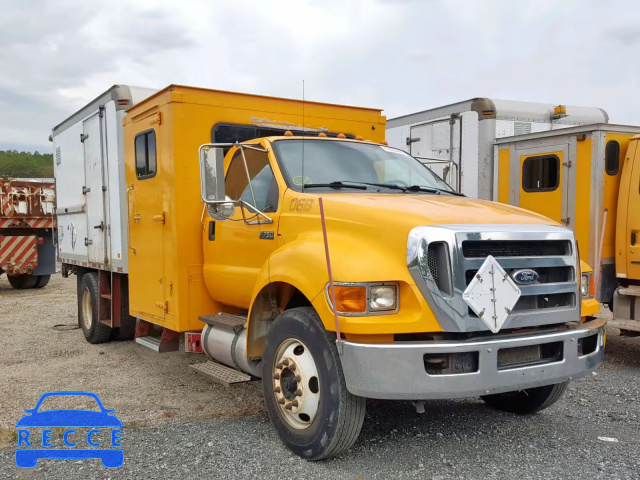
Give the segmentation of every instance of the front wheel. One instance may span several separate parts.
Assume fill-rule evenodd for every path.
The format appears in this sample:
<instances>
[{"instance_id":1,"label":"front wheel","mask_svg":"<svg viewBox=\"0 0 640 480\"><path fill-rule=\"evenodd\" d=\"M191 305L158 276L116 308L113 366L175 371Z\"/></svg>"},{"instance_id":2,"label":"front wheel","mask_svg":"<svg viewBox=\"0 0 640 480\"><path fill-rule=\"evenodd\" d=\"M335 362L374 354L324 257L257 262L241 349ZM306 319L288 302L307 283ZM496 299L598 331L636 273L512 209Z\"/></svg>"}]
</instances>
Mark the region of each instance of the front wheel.
<instances>
[{"instance_id":1,"label":"front wheel","mask_svg":"<svg viewBox=\"0 0 640 480\"><path fill-rule=\"evenodd\" d=\"M531 414L542 410L550 406L560 399L570 382L561 383L511 392L482 396L482 400L490 407L496 409L521 414Z\"/></svg>"},{"instance_id":2,"label":"front wheel","mask_svg":"<svg viewBox=\"0 0 640 480\"><path fill-rule=\"evenodd\" d=\"M359 434L364 420L366 399L350 394L347 390L340 360L335 343L335 334L326 331L315 310L310 307L301 307L285 311L276 318L268 333L263 356L263 390L269 416L281 440L291 451L308 460L319 460L336 456L350 448L355 442Z\"/></svg>"}]
</instances>

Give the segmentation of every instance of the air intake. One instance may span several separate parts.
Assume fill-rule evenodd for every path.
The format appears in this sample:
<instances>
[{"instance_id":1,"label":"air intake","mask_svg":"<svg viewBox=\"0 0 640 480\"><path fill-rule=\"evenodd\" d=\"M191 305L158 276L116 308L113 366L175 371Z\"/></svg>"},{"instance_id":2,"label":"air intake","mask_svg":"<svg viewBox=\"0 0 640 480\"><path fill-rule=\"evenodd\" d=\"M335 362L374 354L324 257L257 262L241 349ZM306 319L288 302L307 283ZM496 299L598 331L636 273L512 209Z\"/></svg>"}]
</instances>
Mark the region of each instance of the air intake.
<instances>
[{"instance_id":1,"label":"air intake","mask_svg":"<svg viewBox=\"0 0 640 480\"><path fill-rule=\"evenodd\" d=\"M441 293L447 296L453 296L453 280L450 266L448 246L446 242L432 242L428 244L427 259L427 265L433 279Z\"/></svg>"}]
</instances>

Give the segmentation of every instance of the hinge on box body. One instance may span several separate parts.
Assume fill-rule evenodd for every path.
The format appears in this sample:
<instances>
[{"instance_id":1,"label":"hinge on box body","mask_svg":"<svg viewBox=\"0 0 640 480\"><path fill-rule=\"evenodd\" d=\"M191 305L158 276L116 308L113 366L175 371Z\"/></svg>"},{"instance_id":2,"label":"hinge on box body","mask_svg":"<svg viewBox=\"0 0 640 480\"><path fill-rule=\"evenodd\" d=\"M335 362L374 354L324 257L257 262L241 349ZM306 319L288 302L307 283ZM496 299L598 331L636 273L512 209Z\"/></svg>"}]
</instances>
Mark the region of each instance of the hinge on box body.
<instances>
[{"instance_id":1,"label":"hinge on box body","mask_svg":"<svg viewBox=\"0 0 640 480\"><path fill-rule=\"evenodd\" d=\"M165 212L160 213L162 214L156 215L152 216L153 222L158 222L164 224L165 224Z\"/></svg>"},{"instance_id":2,"label":"hinge on box body","mask_svg":"<svg viewBox=\"0 0 640 480\"><path fill-rule=\"evenodd\" d=\"M80 140L82 144L85 140L89 138L89 134L80 134Z\"/></svg>"},{"instance_id":3,"label":"hinge on box body","mask_svg":"<svg viewBox=\"0 0 640 480\"><path fill-rule=\"evenodd\" d=\"M155 305L156 305L157 308L162 309L165 313L168 312L168 301L163 301L165 302L159 301L157 301Z\"/></svg>"},{"instance_id":4,"label":"hinge on box body","mask_svg":"<svg viewBox=\"0 0 640 480\"><path fill-rule=\"evenodd\" d=\"M406 145L410 145L412 143L418 142L422 139L419 137L407 137L406 140Z\"/></svg>"},{"instance_id":5,"label":"hinge on box body","mask_svg":"<svg viewBox=\"0 0 640 480\"><path fill-rule=\"evenodd\" d=\"M563 217L565 218L561 218L560 222L566 226L569 226L571 222L571 221L570 217Z\"/></svg>"},{"instance_id":6,"label":"hinge on box body","mask_svg":"<svg viewBox=\"0 0 640 480\"><path fill-rule=\"evenodd\" d=\"M567 166L569 168L573 167L572 166L572 162L570 161L566 161L568 162L563 162L562 164L563 166Z\"/></svg>"}]
</instances>

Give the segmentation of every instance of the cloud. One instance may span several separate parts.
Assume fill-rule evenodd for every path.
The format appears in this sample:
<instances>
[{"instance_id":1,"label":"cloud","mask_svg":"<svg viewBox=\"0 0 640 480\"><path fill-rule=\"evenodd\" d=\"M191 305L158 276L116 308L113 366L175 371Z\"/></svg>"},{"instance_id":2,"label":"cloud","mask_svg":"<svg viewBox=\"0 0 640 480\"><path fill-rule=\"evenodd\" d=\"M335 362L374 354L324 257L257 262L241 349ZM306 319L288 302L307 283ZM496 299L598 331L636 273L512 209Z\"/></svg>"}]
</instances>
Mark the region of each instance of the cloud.
<instances>
[{"instance_id":1,"label":"cloud","mask_svg":"<svg viewBox=\"0 0 640 480\"><path fill-rule=\"evenodd\" d=\"M4 2L0 19L0 149L15 144L51 151L47 138L52 127L115 83L161 88L172 83L287 97L301 98L304 79L306 99L384 108L388 118L477 96L597 106L608 111L612 122L638 124L639 101L633 96L640 80L640 69L632 59L639 36L634 22L640 8L636 2L620 2L617 7L626 14L611 16L609 4L576 0L550 1L418 1L270 1L236 0L232 2L197 0L182 3L166 0L115 0L105 3L70 0L33 0L29 2Z\"/></svg>"}]
</instances>

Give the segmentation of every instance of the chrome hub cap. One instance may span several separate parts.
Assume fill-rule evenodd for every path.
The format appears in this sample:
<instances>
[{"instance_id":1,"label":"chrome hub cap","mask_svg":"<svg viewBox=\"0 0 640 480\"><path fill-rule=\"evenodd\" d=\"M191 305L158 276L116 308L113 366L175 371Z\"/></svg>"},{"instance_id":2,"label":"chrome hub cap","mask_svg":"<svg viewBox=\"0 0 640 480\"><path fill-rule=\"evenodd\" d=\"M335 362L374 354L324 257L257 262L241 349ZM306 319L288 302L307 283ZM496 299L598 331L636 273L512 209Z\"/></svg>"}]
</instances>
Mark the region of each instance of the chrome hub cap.
<instances>
[{"instance_id":1,"label":"chrome hub cap","mask_svg":"<svg viewBox=\"0 0 640 480\"><path fill-rule=\"evenodd\" d=\"M320 387L317 368L311 353L303 343L296 339L289 339L282 343L278 349L275 358L272 377L274 393L278 407L287 423L296 429L306 429L313 423L318 411L320 395Z\"/></svg>"}]
</instances>

